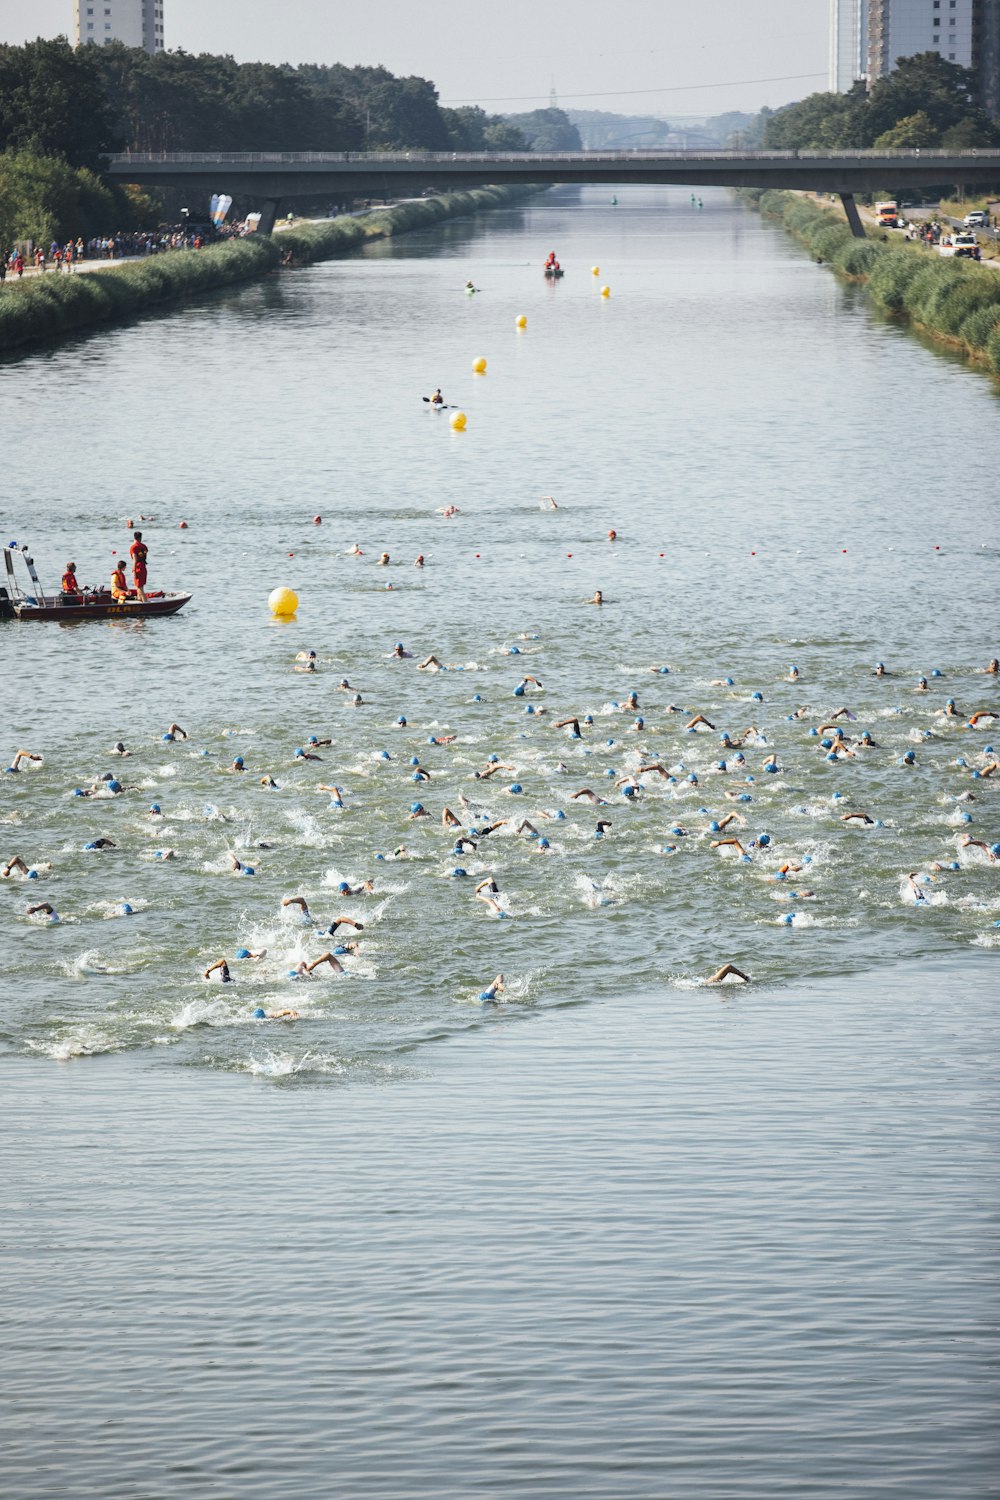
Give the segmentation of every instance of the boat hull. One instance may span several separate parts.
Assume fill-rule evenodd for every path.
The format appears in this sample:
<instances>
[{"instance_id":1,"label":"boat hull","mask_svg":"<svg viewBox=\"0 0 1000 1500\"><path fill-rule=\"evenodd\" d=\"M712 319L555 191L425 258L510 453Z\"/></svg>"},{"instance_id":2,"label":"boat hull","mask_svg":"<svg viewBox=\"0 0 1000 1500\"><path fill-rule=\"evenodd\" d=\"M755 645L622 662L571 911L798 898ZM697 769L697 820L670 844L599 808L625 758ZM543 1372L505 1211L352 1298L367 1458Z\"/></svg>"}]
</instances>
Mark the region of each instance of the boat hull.
<instances>
[{"instance_id":1,"label":"boat hull","mask_svg":"<svg viewBox=\"0 0 1000 1500\"><path fill-rule=\"evenodd\" d=\"M57 621L65 623L82 623L86 621L125 618L153 618L175 614L191 600L191 594L171 593L144 601L134 600L117 601L109 593L81 596L77 602L68 602L57 596L38 597L33 603L26 600L15 601L12 606L15 617L19 620Z\"/></svg>"}]
</instances>

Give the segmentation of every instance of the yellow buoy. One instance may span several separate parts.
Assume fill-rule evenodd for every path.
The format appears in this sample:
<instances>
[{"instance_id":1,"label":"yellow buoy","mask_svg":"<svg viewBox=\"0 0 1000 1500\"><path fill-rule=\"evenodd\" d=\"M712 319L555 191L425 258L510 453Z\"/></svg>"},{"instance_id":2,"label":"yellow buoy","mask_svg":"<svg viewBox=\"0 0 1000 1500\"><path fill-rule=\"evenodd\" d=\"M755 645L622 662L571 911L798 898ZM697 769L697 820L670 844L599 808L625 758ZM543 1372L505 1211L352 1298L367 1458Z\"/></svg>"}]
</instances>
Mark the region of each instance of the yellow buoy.
<instances>
[{"instance_id":1,"label":"yellow buoy","mask_svg":"<svg viewBox=\"0 0 1000 1500\"><path fill-rule=\"evenodd\" d=\"M450 420L451 428L456 431L465 431L467 424L466 413L457 410L452 416Z\"/></svg>"},{"instance_id":2,"label":"yellow buoy","mask_svg":"<svg viewBox=\"0 0 1000 1500\"><path fill-rule=\"evenodd\" d=\"M296 613L299 600L297 594L291 589L285 586L279 586L272 591L268 598L268 604L272 614L278 618L289 618Z\"/></svg>"},{"instance_id":3,"label":"yellow buoy","mask_svg":"<svg viewBox=\"0 0 1000 1500\"><path fill-rule=\"evenodd\" d=\"M473 362L472 368L474 373L481 375L486 373L487 367L487 361L485 357L479 356Z\"/></svg>"},{"instance_id":4,"label":"yellow buoy","mask_svg":"<svg viewBox=\"0 0 1000 1500\"><path fill-rule=\"evenodd\" d=\"M596 265L592 267L592 273L595 277L600 275L600 266Z\"/></svg>"},{"instance_id":5,"label":"yellow buoy","mask_svg":"<svg viewBox=\"0 0 1000 1500\"><path fill-rule=\"evenodd\" d=\"M525 315L521 314L516 319L516 325L518 329L523 329L527 327L527 319Z\"/></svg>"},{"instance_id":6,"label":"yellow buoy","mask_svg":"<svg viewBox=\"0 0 1000 1500\"><path fill-rule=\"evenodd\" d=\"M610 287L606 286L602 286L600 294L602 298L609 298L611 294Z\"/></svg>"}]
</instances>

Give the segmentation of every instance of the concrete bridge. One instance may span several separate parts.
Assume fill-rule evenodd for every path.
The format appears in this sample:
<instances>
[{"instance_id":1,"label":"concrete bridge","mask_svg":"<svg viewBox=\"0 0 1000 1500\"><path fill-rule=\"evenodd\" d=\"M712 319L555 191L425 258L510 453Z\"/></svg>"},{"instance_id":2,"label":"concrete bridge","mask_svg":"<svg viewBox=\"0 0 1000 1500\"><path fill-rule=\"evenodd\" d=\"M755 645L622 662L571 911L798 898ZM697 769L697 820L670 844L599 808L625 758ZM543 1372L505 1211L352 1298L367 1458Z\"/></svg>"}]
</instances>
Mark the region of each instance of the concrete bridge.
<instances>
[{"instance_id":1,"label":"concrete bridge","mask_svg":"<svg viewBox=\"0 0 1000 1500\"><path fill-rule=\"evenodd\" d=\"M872 191L908 195L918 188L951 183L969 188L1000 185L1000 149L955 152L930 150L831 152L662 151L527 153L350 152L129 154L112 157L109 177L150 187L181 187L208 200L213 192L226 192L256 201L263 212L262 229L269 232L283 203L324 195L334 199L419 196L428 187L444 192L491 184L656 184L703 188L711 186L794 189L835 193L842 197L855 235L865 235L854 202L854 193Z\"/></svg>"}]
</instances>

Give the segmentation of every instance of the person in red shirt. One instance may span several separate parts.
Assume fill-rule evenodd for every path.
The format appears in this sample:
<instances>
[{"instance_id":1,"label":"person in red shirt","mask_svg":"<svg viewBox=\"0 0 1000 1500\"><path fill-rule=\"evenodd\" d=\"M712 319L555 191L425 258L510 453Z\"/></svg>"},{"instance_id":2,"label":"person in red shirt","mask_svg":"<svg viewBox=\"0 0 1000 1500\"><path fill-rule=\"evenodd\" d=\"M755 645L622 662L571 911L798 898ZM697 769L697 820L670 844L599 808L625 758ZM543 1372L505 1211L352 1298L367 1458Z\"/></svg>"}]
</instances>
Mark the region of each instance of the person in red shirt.
<instances>
[{"instance_id":1,"label":"person in red shirt","mask_svg":"<svg viewBox=\"0 0 1000 1500\"><path fill-rule=\"evenodd\" d=\"M136 530L130 552L132 562L134 586L138 599L144 602L146 597L144 590L147 578L147 562L148 550L142 539L142 532Z\"/></svg>"},{"instance_id":2,"label":"person in red shirt","mask_svg":"<svg viewBox=\"0 0 1000 1500\"><path fill-rule=\"evenodd\" d=\"M123 561L119 561L111 577L111 591L113 599L117 601L125 601L128 597L128 585L125 570L125 565Z\"/></svg>"},{"instance_id":3,"label":"person in red shirt","mask_svg":"<svg viewBox=\"0 0 1000 1500\"><path fill-rule=\"evenodd\" d=\"M74 562L68 562L66 565L66 570L62 576L61 585L63 596L68 595L77 596L80 592L76 574L76 566Z\"/></svg>"}]
</instances>

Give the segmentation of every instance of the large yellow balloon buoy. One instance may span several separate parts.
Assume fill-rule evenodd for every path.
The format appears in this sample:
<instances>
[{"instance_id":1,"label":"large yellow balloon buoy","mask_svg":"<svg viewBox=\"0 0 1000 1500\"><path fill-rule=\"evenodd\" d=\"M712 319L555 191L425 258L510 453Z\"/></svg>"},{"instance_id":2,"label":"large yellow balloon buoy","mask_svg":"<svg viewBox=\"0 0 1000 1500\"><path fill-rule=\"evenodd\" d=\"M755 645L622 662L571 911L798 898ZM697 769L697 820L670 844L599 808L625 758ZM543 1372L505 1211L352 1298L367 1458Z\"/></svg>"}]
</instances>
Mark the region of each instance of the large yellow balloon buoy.
<instances>
[{"instance_id":1,"label":"large yellow balloon buoy","mask_svg":"<svg viewBox=\"0 0 1000 1500\"><path fill-rule=\"evenodd\" d=\"M596 277L600 275L600 265L596 265L592 267L592 275Z\"/></svg>"},{"instance_id":2,"label":"large yellow balloon buoy","mask_svg":"<svg viewBox=\"0 0 1000 1500\"><path fill-rule=\"evenodd\" d=\"M610 297L611 294L610 287L605 285L601 289L600 293L601 297L606 299Z\"/></svg>"},{"instance_id":3,"label":"large yellow balloon buoy","mask_svg":"<svg viewBox=\"0 0 1000 1500\"><path fill-rule=\"evenodd\" d=\"M289 618L295 614L298 606L298 595L291 589L285 586L279 586L272 591L268 598L268 604L272 614L277 618Z\"/></svg>"},{"instance_id":4,"label":"large yellow balloon buoy","mask_svg":"<svg viewBox=\"0 0 1000 1500\"><path fill-rule=\"evenodd\" d=\"M525 329L527 326L527 317L523 314L519 314L516 319L516 327L519 329Z\"/></svg>"},{"instance_id":5,"label":"large yellow balloon buoy","mask_svg":"<svg viewBox=\"0 0 1000 1500\"><path fill-rule=\"evenodd\" d=\"M479 356L473 362L472 368L474 373L481 375L486 373L487 367L487 361L485 357Z\"/></svg>"},{"instance_id":6,"label":"large yellow balloon buoy","mask_svg":"<svg viewBox=\"0 0 1000 1500\"><path fill-rule=\"evenodd\" d=\"M452 416L450 420L450 425L453 431L465 431L467 424L466 413L457 410Z\"/></svg>"}]
</instances>

